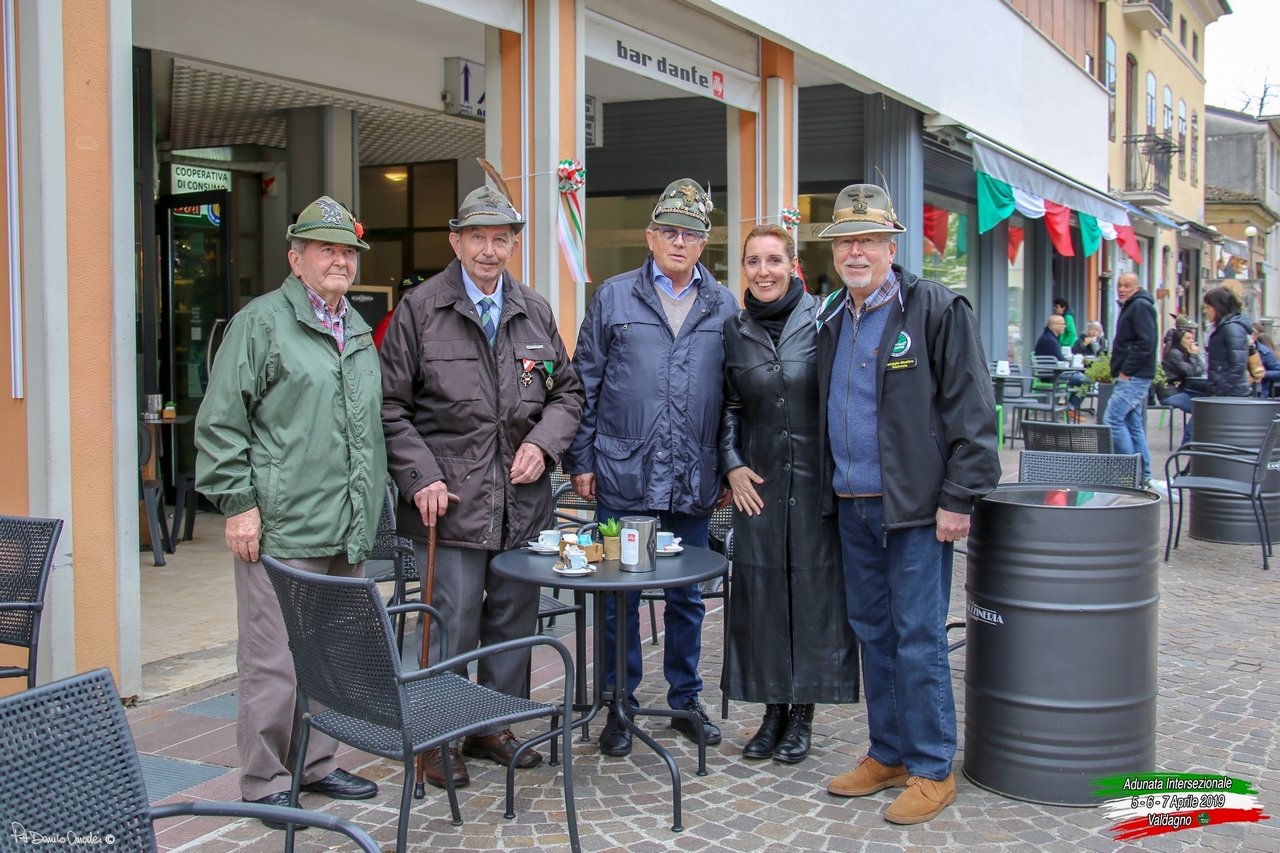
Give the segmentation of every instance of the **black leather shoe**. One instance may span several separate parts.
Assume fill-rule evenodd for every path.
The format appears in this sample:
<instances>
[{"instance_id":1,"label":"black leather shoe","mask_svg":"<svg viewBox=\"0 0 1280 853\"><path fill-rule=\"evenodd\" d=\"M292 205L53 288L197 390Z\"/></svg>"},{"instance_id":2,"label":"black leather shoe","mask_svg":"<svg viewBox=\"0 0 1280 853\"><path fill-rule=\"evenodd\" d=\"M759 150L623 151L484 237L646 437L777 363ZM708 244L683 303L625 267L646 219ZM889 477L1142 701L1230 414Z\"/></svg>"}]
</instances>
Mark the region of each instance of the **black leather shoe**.
<instances>
[{"instance_id":1,"label":"black leather shoe","mask_svg":"<svg viewBox=\"0 0 1280 853\"><path fill-rule=\"evenodd\" d=\"M762 724L759 729L743 748L743 757L751 759L763 759L771 757L786 728L788 720L788 706L784 704L766 704L766 711Z\"/></svg>"},{"instance_id":2,"label":"black leather shoe","mask_svg":"<svg viewBox=\"0 0 1280 853\"><path fill-rule=\"evenodd\" d=\"M605 725L599 737L599 749L602 754L613 757L621 757L629 755L632 750L632 733L618 724L615 714L610 710Z\"/></svg>"},{"instance_id":3,"label":"black leather shoe","mask_svg":"<svg viewBox=\"0 0 1280 853\"><path fill-rule=\"evenodd\" d=\"M812 724L815 707L812 703L803 705L792 705L789 714L789 720L781 741L779 742L772 755L774 761L789 764L794 764L803 761L809 753L811 744Z\"/></svg>"},{"instance_id":4,"label":"black leather shoe","mask_svg":"<svg viewBox=\"0 0 1280 853\"><path fill-rule=\"evenodd\" d=\"M374 797L378 791L378 786L373 782L338 768L321 779L301 786L301 791L319 793L334 799L347 800L362 800Z\"/></svg>"},{"instance_id":5,"label":"black leather shoe","mask_svg":"<svg viewBox=\"0 0 1280 853\"><path fill-rule=\"evenodd\" d=\"M719 744L721 740L721 733L717 726L713 724L699 701L696 697L689 700L685 707L678 710L694 711L701 719L707 745ZM696 726L691 720L681 717L672 718L672 727L694 742L699 741Z\"/></svg>"},{"instance_id":6,"label":"black leather shoe","mask_svg":"<svg viewBox=\"0 0 1280 853\"><path fill-rule=\"evenodd\" d=\"M290 792L283 791L271 794L256 800L243 800L244 802L258 804L281 807L290 807ZM272 820L263 819L262 824L271 830L286 830L286 824ZM295 829L302 832L310 827L295 824Z\"/></svg>"}]
</instances>

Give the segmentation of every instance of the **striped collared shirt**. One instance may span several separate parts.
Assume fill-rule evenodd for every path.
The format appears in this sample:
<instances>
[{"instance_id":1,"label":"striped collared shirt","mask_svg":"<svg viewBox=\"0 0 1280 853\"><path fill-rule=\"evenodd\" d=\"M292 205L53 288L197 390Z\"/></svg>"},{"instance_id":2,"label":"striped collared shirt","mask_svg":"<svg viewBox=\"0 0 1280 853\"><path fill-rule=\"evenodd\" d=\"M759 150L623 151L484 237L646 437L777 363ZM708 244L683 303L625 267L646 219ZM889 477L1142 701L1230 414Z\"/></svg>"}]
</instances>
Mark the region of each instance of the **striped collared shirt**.
<instances>
[{"instance_id":1,"label":"striped collared shirt","mask_svg":"<svg viewBox=\"0 0 1280 853\"><path fill-rule=\"evenodd\" d=\"M331 312L324 300L318 294L308 287L305 289L316 317L321 326L334 337L339 353L343 351L345 339L345 318L348 308L348 304L345 297L341 297L336 311Z\"/></svg>"},{"instance_id":2,"label":"striped collared shirt","mask_svg":"<svg viewBox=\"0 0 1280 853\"><path fill-rule=\"evenodd\" d=\"M851 296L847 295L847 306L855 316L860 317L868 311L877 308L891 300L897 294L901 303L901 296L898 276L891 269L884 283L871 294L866 299L860 309L855 310Z\"/></svg>"}]
</instances>

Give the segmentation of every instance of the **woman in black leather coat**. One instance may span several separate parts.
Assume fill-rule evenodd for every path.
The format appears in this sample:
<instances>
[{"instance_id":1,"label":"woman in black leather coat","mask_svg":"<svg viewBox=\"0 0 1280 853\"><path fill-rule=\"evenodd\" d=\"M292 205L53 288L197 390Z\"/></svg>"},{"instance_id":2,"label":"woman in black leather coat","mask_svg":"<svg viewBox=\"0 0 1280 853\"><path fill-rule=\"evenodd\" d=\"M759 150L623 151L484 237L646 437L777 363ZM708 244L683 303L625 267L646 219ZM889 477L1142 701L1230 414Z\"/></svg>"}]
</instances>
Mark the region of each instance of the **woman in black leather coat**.
<instances>
[{"instance_id":1,"label":"woman in black leather coat","mask_svg":"<svg viewBox=\"0 0 1280 853\"><path fill-rule=\"evenodd\" d=\"M724 322L726 386L720 445L720 467L726 474L735 502L733 595L728 628L729 660L722 687L731 699L767 704L763 724L744 749L744 756L797 764L809 754L814 704L858 702L858 664L855 638L847 620L842 562L835 517L825 518L820 509L822 490L833 488L829 452L820 444L816 336L816 300L795 275L796 247L789 233L775 224L753 228L744 245L743 268L748 285L744 309Z\"/></svg>"}]
</instances>

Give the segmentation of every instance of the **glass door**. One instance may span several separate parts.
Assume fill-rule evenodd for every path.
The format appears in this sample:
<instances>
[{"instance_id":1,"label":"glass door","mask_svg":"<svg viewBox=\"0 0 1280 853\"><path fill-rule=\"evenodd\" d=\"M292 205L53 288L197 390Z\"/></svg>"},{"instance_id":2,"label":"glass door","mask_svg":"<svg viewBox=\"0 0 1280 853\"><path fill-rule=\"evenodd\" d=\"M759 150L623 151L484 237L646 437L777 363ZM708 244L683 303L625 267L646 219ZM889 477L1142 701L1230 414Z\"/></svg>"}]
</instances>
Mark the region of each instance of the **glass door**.
<instances>
[{"instance_id":1,"label":"glass door","mask_svg":"<svg viewBox=\"0 0 1280 853\"><path fill-rule=\"evenodd\" d=\"M160 197L157 202L157 222L160 229L162 322L160 379L166 403L174 402L179 418L196 415L207 387L209 367L238 303L234 298L234 271L230 192L222 190ZM178 473L195 470L194 423L186 422L166 430L168 451L164 467L169 487L175 485Z\"/></svg>"}]
</instances>

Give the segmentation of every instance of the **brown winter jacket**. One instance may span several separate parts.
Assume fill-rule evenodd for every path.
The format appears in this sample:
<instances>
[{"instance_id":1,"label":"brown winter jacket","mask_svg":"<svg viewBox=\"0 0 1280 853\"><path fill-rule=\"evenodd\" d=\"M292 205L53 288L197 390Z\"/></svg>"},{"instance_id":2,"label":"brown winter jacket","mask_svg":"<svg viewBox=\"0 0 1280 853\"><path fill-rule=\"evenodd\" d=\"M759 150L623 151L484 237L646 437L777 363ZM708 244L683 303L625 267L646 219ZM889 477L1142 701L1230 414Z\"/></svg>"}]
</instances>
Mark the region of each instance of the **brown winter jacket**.
<instances>
[{"instance_id":1,"label":"brown winter jacket","mask_svg":"<svg viewBox=\"0 0 1280 853\"><path fill-rule=\"evenodd\" d=\"M398 534L425 541L428 532L412 497L425 486L440 480L463 500L460 505L450 506L437 528L440 545L498 550L523 544L548 525L553 510L549 475L577 430L585 396L558 332L551 306L543 297L505 273L502 280L503 304L495 350L490 348L474 305L465 290L458 260L407 294L396 308L380 352L383 387L382 419L390 473L401 493L397 517ZM534 483L512 486L509 473L517 449L526 441L544 450L547 471ZM546 361L551 361L551 389L547 387ZM524 360L535 362L527 371Z\"/></svg>"}]
</instances>

